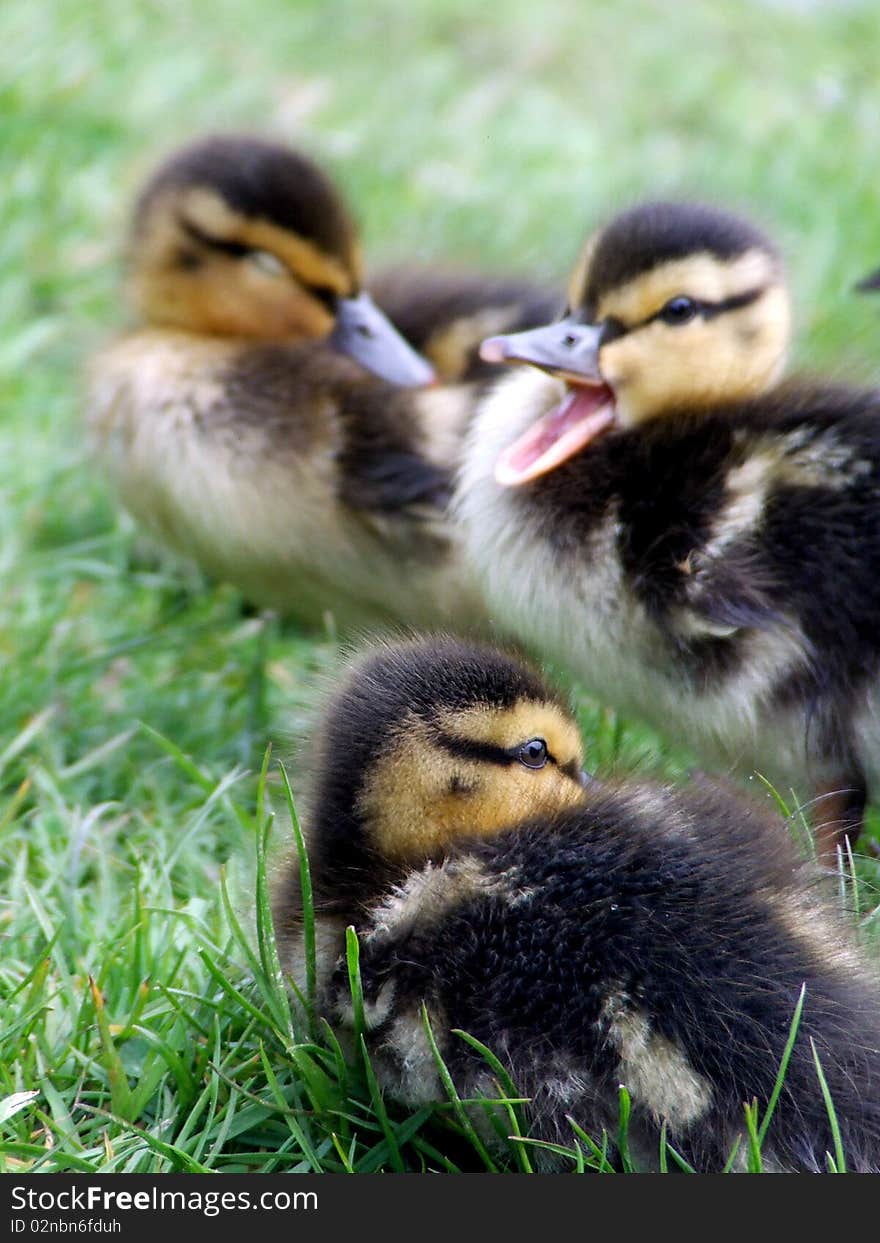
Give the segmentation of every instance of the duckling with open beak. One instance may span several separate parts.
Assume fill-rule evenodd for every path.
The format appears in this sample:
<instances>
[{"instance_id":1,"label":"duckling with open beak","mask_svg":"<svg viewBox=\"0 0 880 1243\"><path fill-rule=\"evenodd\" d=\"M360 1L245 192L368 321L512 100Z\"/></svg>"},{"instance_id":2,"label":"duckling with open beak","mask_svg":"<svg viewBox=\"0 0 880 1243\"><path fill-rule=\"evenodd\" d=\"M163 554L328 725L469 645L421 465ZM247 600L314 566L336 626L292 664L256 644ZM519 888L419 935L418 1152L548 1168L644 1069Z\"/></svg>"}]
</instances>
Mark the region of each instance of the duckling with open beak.
<instances>
[{"instance_id":1,"label":"duckling with open beak","mask_svg":"<svg viewBox=\"0 0 880 1243\"><path fill-rule=\"evenodd\" d=\"M790 338L790 301L776 248L751 223L720 209L687 203L655 203L635 207L615 218L588 243L573 274L565 317L536 331L490 338L482 346L485 359L519 366L481 402L470 436L456 502L470 557L498 624L576 672L601 699L681 740L708 763L764 775L786 793L793 787L804 801L815 791L820 847L831 859L844 834L858 836L867 791L880 789L880 472L880 394L819 382L780 382Z\"/></svg>"}]
</instances>

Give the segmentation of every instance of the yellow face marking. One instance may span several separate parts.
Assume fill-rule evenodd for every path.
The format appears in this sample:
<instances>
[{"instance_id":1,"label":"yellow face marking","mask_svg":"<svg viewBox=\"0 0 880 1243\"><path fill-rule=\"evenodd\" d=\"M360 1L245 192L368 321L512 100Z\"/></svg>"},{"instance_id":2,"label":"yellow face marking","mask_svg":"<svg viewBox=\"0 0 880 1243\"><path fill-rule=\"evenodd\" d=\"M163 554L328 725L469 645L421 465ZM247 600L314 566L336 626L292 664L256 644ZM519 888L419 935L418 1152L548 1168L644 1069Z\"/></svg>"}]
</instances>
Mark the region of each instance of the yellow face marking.
<instances>
[{"instance_id":1,"label":"yellow face marking","mask_svg":"<svg viewBox=\"0 0 880 1243\"><path fill-rule=\"evenodd\" d=\"M511 708L502 710L487 706L479 706L460 712L452 712L439 716L438 722L445 732L458 739L492 745L507 750L521 743L536 738L544 738L548 749L561 766L572 762L581 767L583 760L582 742L576 726L569 716L551 702L520 701Z\"/></svg>"},{"instance_id":2,"label":"yellow face marking","mask_svg":"<svg viewBox=\"0 0 880 1243\"><path fill-rule=\"evenodd\" d=\"M327 255L314 245L262 220L250 220L233 212L219 196L203 188L167 196L153 207L138 239L132 260L129 290L133 302L149 322L204 334L291 341L321 339L331 331L335 320L329 309L301 285L326 286L345 296L355 291L354 272L360 261L354 245L350 271L340 258ZM180 214L208 235L274 254L289 270L294 279L266 274L255 266L190 242L177 219ZM198 250L198 265L190 270L179 263L180 251Z\"/></svg>"},{"instance_id":3,"label":"yellow face marking","mask_svg":"<svg viewBox=\"0 0 880 1243\"><path fill-rule=\"evenodd\" d=\"M598 322L611 316L629 326L641 323L659 311L668 300L678 295L685 295L702 301L719 302L736 295L779 281L778 268L772 257L762 251L753 248L727 263L706 251L659 265L617 288L607 291L601 298L597 313Z\"/></svg>"},{"instance_id":4,"label":"yellow face marking","mask_svg":"<svg viewBox=\"0 0 880 1243\"><path fill-rule=\"evenodd\" d=\"M766 253L755 248L727 263L705 252L663 264L602 295L596 319L614 318L633 330L603 346L599 359L603 376L615 391L617 418L622 427L631 427L664 413L700 409L757 396L777 382L785 363L791 330L790 302L776 261ZM762 288L764 292L748 304L708 317L699 316L679 326L651 318L672 298L683 295L708 303L721 303L738 295Z\"/></svg>"},{"instance_id":5,"label":"yellow face marking","mask_svg":"<svg viewBox=\"0 0 880 1243\"><path fill-rule=\"evenodd\" d=\"M388 859L411 861L423 859L462 837L487 836L536 816L547 815L581 802L585 794L578 780L562 772L557 764L548 762L542 769L530 769L516 761L501 763L454 754L438 743L435 727L414 716L399 729L396 744L375 767L359 801L359 810L366 822L375 847ZM541 736L560 763L581 762L582 747L574 724L554 704L522 704L507 712L481 708L448 715L440 726L456 738L508 748Z\"/></svg>"},{"instance_id":6,"label":"yellow face marking","mask_svg":"<svg viewBox=\"0 0 880 1243\"><path fill-rule=\"evenodd\" d=\"M604 379L614 388L617 419L622 426L631 427L668 412L699 410L757 396L777 382L784 368L790 337L790 305L785 288L775 284L753 303L706 320L699 316L679 327L656 321L611 342L601 350L600 363Z\"/></svg>"}]
</instances>

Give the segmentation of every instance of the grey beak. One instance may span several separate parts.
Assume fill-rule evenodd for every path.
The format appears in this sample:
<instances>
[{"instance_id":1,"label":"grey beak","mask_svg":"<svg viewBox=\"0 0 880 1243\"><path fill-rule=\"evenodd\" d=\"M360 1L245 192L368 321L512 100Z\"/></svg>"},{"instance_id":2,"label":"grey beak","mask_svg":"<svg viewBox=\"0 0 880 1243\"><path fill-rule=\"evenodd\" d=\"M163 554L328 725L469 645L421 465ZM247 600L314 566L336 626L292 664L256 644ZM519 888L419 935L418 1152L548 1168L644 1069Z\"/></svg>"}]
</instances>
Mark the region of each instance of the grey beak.
<instances>
[{"instance_id":1,"label":"grey beak","mask_svg":"<svg viewBox=\"0 0 880 1243\"><path fill-rule=\"evenodd\" d=\"M436 378L434 370L426 360L410 346L365 292L354 298L339 299L336 305L336 325L327 342L330 346L354 359L375 375L397 385L419 387L433 383Z\"/></svg>"},{"instance_id":2,"label":"grey beak","mask_svg":"<svg viewBox=\"0 0 880 1243\"><path fill-rule=\"evenodd\" d=\"M595 382L603 381L597 364L602 326L582 323L572 317L568 317L550 325L512 335L491 337L483 341L480 348L480 356L485 361L499 363L527 363L554 374Z\"/></svg>"}]
</instances>

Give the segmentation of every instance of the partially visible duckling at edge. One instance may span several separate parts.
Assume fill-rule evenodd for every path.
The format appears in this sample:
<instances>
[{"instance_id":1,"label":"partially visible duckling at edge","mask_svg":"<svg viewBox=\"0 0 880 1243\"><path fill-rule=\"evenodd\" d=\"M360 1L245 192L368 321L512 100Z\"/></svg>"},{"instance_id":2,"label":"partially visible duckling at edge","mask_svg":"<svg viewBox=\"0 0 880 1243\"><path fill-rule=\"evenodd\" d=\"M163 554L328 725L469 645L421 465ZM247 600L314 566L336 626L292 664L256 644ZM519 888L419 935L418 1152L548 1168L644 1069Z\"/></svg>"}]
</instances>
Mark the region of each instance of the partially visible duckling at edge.
<instances>
[{"instance_id":1,"label":"partially visible duckling at edge","mask_svg":"<svg viewBox=\"0 0 880 1243\"><path fill-rule=\"evenodd\" d=\"M855 287L856 291L866 293L874 293L880 289L880 268L873 271L859 281Z\"/></svg>"},{"instance_id":2,"label":"partially visible duckling at edge","mask_svg":"<svg viewBox=\"0 0 880 1243\"><path fill-rule=\"evenodd\" d=\"M478 594L463 567L444 512L473 396L469 386L414 391L394 385L423 385L434 377L432 368L403 340L364 292L356 229L334 186L312 162L285 146L248 137L217 136L175 152L151 177L136 204L130 242L129 289L135 309L145 324L102 353L93 365L87 414L100 456L128 509L154 535L217 578L237 584L252 601L315 623L331 610L342 623L473 624L483 617ZM479 281L455 309L443 299L434 318L421 311L422 336L448 360L447 374L470 379L477 370L469 360L493 315L473 317ZM413 316L398 277L388 290L404 318ZM510 300L494 322L520 323ZM443 337L446 331L457 334L458 354ZM488 305L499 295L491 283L484 292ZM463 327L462 306L471 314L470 329ZM408 298L419 302L415 281Z\"/></svg>"},{"instance_id":3,"label":"partially visible duckling at edge","mask_svg":"<svg viewBox=\"0 0 880 1243\"><path fill-rule=\"evenodd\" d=\"M713 763L760 771L787 794L793 785L804 800L815 791L821 849L832 854L842 832L858 835L867 792L880 786L880 394L826 383L779 382L790 337L789 300L777 251L754 225L718 209L683 202L635 206L614 219L588 243L571 278L568 309L561 321L532 332L488 339L482 348L486 360L532 364L493 389L474 418L456 509L493 615L513 633L572 669L608 704L645 718Z\"/></svg>"},{"instance_id":4,"label":"partially visible duckling at edge","mask_svg":"<svg viewBox=\"0 0 880 1243\"><path fill-rule=\"evenodd\" d=\"M619 1084L632 1096L629 1146L642 1167L657 1167L661 1126L675 1149L699 1170L721 1170L737 1140L745 1151L743 1103L757 1100L761 1117L768 1105L803 985L805 1002L785 1081L763 1148L764 1168L823 1171L833 1140L811 1049L814 1041L832 1096L850 1170L880 1169L880 995L876 982L783 826L716 786L680 791L641 782L603 784L584 780L581 739L565 703L535 672L499 651L439 637L375 650L355 664L328 708L317 742L317 770L306 828L317 917L318 1009L346 1025L352 1017L343 946L347 923L358 930L369 1050L385 1092L412 1107L445 1098L420 1014L425 1002L439 1048L463 1099L496 1095L486 1061L452 1031L461 1028L496 1052L526 1097L532 1138L572 1144L568 1114L592 1136L616 1135ZM275 898L283 963L301 986L304 974L300 886L294 869Z\"/></svg>"}]
</instances>

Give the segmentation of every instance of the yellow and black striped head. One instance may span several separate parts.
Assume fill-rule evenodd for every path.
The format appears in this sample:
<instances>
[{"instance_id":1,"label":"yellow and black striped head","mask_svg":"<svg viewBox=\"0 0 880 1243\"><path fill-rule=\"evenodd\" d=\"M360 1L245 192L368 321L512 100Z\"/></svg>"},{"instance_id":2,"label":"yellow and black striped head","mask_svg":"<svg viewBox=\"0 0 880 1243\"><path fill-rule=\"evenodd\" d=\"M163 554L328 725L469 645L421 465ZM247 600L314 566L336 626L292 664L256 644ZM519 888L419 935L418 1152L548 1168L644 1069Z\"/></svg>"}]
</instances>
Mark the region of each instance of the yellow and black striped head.
<instances>
[{"instance_id":1,"label":"yellow and black striped head","mask_svg":"<svg viewBox=\"0 0 880 1243\"><path fill-rule=\"evenodd\" d=\"M325 887L328 869L340 882L363 884L362 872L372 866L417 864L438 856L462 837L487 836L534 816L547 814L582 801L584 786L582 742L569 709L535 672L501 651L444 637L435 637L376 648L355 663L328 708L320 734L309 838Z\"/></svg>"},{"instance_id":2,"label":"yellow and black striped head","mask_svg":"<svg viewBox=\"0 0 880 1243\"><path fill-rule=\"evenodd\" d=\"M703 410L760 395L777 381L784 366L790 338L790 301L777 251L755 226L733 214L698 204L660 202L637 206L619 215L587 242L569 283L568 308L559 322L527 333L491 338L483 343L482 356L489 361L532 364L561 379L568 386L564 400L510 448L499 465L498 482L517 485L552 469L613 427L630 428L665 415Z\"/></svg>"},{"instance_id":3,"label":"yellow and black striped head","mask_svg":"<svg viewBox=\"0 0 880 1243\"><path fill-rule=\"evenodd\" d=\"M334 185L312 161L286 146L247 136L216 136L203 139L173 154L151 177L137 200L130 240L129 287L134 305L149 323L204 334L294 342L325 340L384 377L402 384L422 384L434 378L430 368L401 338L362 290L362 261L356 228Z\"/></svg>"}]
</instances>

